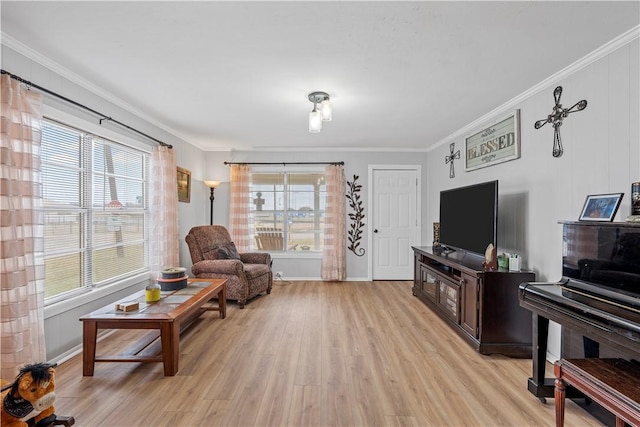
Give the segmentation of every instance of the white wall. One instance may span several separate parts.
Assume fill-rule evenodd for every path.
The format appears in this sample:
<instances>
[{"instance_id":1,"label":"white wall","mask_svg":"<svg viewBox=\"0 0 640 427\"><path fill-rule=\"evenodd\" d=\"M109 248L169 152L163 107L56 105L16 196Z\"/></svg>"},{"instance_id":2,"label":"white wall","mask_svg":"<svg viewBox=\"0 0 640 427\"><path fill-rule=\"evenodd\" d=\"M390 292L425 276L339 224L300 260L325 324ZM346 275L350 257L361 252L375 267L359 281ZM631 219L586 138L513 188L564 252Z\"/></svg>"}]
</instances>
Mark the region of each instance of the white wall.
<instances>
[{"instance_id":1,"label":"white wall","mask_svg":"<svg viewBox=\"0 0 640 427\"><path fill-rule=\"evenodd\" d=\"M47 60L36 57L28 57L2 44L2 68L36 84L110 116L115 119L173 146L176 153L178 165L192 170L192 178L201 180L192 184L191 204L179 203L180 234L184 236L192 224L201 224L208 220L208 196L202 195L201 182L205 163L202 151L182 141L167 131L131 113L96 93L88 82L84 82L72 75L66 76L52 70L57 67L41 65ZM82 327L79 317L144 287L147 283L147 276L95 290L85 294L45 308L45 329L48 360L52 360L78 347L82 341ZM99 133L104 130L103 136L112 137L117 134L141 147L150 150L157 143L105 121L101 128L96 116L49 96L44 96L45 109L60 115L72 117L76 126L81 126L83 122L91 126L94 132ZM182 240L180 259L189 259L188 250Z\"/></svg>"},{"instance_id":2,"label":"white wall","mask_svg":"<svg viewBox=\"0 0 640 427\"><path fill-rule=\"evenodd\" d=\"M640 179L639 94L639 41L636 39L575 72L552 79L538 91L512 105L521 111L521 158L516 160L464 173L464 158L456 163L456 177L449 180L449 166L444 164L444 156L449 152L448 142L453 142L463 151L464 138L469 132L452 132L457 136L428 154L427 180L428 192L423 241L432 241L432 223L439 220L439 194L441 190L495 179L499 179L499 206L498 251L517 252L523 256L524 267L534 271L538 281L557 281L561 276L562 238L560 220L578 220L586 195L613 192L626 193L614 221L621 221L630 214L630 185ZM538 130L534 129L534 121L546 118L554 105L553 90L558 84L563 87L561 102L566 108L583 99L587 99L588 105L584 111L569 115L560 127L565 154L559 158L552 157L553 128L549 124ZM551 328L549 357L552 361L560 355L559 329L556 325ZM487 126L492 121L487 117Z\"/></svg>"},{"instance_id":3,"label":"white wall","mask_svg":"<svg viewBox=\"0 0 640 427\"><path fill-rule=\"evenodd\" d=\"M383 153L321 151L317 152L205 152L180 140L169 132L132 113L96 94L95 88L73 75L63 75L54 64L47 66L46 59L30 57L2 44L2 68L23 78L99 111L173 146L177 157L177 165L191 171L191 192L190 203L179 203L179 234L184 237L191 227L209 223L210 203L209 190L202 181L209 179L223 181L215 193L214 210L214 223L228 224L229 178L229 168L223 161L293 162L298 161L344 161L347 180L353 179L353 175L359 175L358 182L364 186L361 195L366 207L367 201L367 172L369 164L424 164L427 155L423 152ZM77 349L82 340L82 326L79 317L144 287L148 281L144 278L90 293L77 298L47 307L45 311L45 326L48 359L54 359ZM277 258L274 262L274 270L285 272L285 278L302 278L317 279L320 275L320 258ZM45 96L44 104L95 126L97 117L53 98ZM358 257L348 250L348 279L353 280L365 280L368 274L368 256ZM109 133L121 134L151 148L155 143L126 130L105 122L104 127ZM180 242L180 265L190 269L192 263L186 243L182 236ZM367 247L367 237L365 233L361 246Z\"/></svg>"},{"instance_id":4,"label":"white wall","mask_svg":"<svg viewBox=\"0 0 640 427\"><path fill-rule=\"evenodd\" d=\"M369 222L370 216L368 194L368 166L372 164L381 165L419 165L425 168L426 152L352 152L329 150L323 150L303 152L265 152L255 151L233 152L211 152L207 153L206 167L207 175L224 182L216 191L216 197L214 211L214 220L222 224L228 224L228 206L229 198L228 187L229 175L228 166L224 166L224 161L235 162L333 162L344 161L345 176L347 181L352 181L355 174L358 178L357 182L363 187L360 193L365 209L365 226L360 246L366 249L368 245ZM302 259L296 254L288 254L284 255L274 254L273 270L283 272L284 279L307 279L311 280L320 278L320 255L310 259L306 253ZM347 280L367 280L369 276L369 252L360 257L347 250ZM183 266L192 267L189 259ZM393 146L393 140L388 145ZM347 214L351 209L347 207Z\"/></svg>"},{"instance_id":5,"label":"white wall","mask_svg":"<svg viewBox=\"0 0 640 427\"><path fill-rule=\"evenodd\" d=\"M91 107L174 146L178 165L192 172L191 203L179 203L180 236L184 236L192 226L209 223L209 190L201 181L208 179L224 181L216 191L214 223L228 223L228 168L223 161L251 162L336 161L344 161L347 180L358 174L368 216L367 173L369 164L422 164L423 245L432 241L432 222L438 220L438 196L440 190L494 179L500 180L499 251L516 251L523 255L524 267L535 271L539 280L558 280L561 274L561 230L557 220L576 219L587 194L623 191L626 195L616 220L620 220L629 213L629 185L640 179L639 106L639 47L637 39L581 70L561 77L513 105L521 110L521 159L465 173L462 160L456 163L456 178L449 180L449 166L443 162L449 143L455 141L457 147L463 148L463 135L455 137L428 153L401 153L334 152L204 152L180 140L165 130L131 113L36 61L2 45L2 68ZM50 307L46 311L47 354L51 360L81 344L81 327L78 317L143 286L147 281L141 280L113 293L75 304L68 311ZM552 129L548 126L534 131L533 123L550 113L553 102L552 90L559 84L564 88L562 100L565 105L571 105L581 99L588 99L588 108L567 118L562 127L565 155L558 159L551 157ZM319 259L300 260L283 258L275 261L274 268L289 277L317 278L319 274ZM357 257L348 251L348 279L363 280L368 274L368 256ZM44 102L88 120L96 119L74 108L49 99ZM184 239L180 239L180 263L187 268L192 265ZM559 354L558 328L553 328L551 356ZM128 137L148 143L145 139L128 133ZM362 246L368 248L366 229ZM112 131L127 132L106 124Z\"/></svg>"}]
</instances>

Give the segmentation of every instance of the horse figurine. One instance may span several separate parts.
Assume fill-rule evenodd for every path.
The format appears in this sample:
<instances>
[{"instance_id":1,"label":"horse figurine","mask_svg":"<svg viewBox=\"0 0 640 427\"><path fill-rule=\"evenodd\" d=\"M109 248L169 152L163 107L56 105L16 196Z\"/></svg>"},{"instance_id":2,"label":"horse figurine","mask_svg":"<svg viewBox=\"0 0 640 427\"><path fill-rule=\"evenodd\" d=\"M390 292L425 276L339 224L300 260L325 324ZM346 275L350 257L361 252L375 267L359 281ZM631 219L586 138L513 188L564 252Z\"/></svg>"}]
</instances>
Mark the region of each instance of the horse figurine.
<instances>
[{"instance_id":1,"label":"horse figurine","mask_svg":"<svg viewBox=\"0 0 640 427\"><path fill-rule=\"evenodd\" d=\"M42 427L52 425L56 420L53 404L55 400L55 364L43 363L29 364L20 368L20 372L13 383L0 379L2 387L2 405L0 419L0 427Z\"/></svg>"}]
</instances>

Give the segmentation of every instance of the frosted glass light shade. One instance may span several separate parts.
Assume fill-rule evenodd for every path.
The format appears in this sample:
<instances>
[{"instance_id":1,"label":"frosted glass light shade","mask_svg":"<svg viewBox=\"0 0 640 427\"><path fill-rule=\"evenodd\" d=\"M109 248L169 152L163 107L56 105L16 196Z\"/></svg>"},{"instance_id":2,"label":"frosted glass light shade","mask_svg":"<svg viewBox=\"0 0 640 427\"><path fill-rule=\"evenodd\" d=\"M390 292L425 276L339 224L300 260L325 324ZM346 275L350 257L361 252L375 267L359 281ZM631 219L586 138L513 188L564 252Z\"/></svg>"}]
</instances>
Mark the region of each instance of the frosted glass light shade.
<instances>
[{"instance_id":1,"label":"frosted glass light shade","mask_svg":"<svg viewBox=\"0 0 640 427\"><path fill-rule=\"evenodd\" d=\"M219 181L215 181L205 180L204 182L207 187L212 188L217 188L220 184L220 182Z\"/></svg>"},{"instance_id":2,"label":"frosted glass light shade","mask_svg":"<svg viewBox=\"0 0 640 427\"><path fill-rule=\"evenodd\" d=\"M309 113L309 132L312 133L319 133L322 127L322 113L320 112L315 109Z\"/></svg>"},{"instance_id":3,"label":"frosted glass light shade","mask_svg":"<svg viewBox=\"0 0 640 427\"><path fill-rule=\"evenodd\" d=\"M329 99L326 99L321 102L322 121L331 121L332 119L332 107Z\"/></svg>"}]
</instances>

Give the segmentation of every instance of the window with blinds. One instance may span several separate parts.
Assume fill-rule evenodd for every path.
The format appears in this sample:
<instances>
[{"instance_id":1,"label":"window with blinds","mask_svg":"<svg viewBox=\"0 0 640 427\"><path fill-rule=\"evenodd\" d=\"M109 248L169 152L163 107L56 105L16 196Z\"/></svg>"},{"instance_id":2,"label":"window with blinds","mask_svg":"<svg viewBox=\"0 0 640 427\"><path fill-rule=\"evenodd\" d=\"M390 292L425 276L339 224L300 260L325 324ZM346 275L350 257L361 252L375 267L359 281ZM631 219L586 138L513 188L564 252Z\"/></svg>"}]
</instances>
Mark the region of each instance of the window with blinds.
<instances>
[{"instance_id":1,"label":"window with blinds","mask_svg":"<svg viewBox=\"0 0 640 427\"><path fill-rule=\"evenodd\" d=\"M255 241L255 249L269 251L301 251L305 252L322 251L323 244L324 214L326 199L326 189L324 171L303 171L263 172L256 171L252 173L252 201L250 214L253 221Z\"/></svg>"},{"instance_id":2,"label":"window with blinds","mask_svg":"<svg viewBox=\"0 0 640 427\"><path fill-rule=\"evenodd\" d=\"M148 269L146 224L147 218L147 182L149 157L147 153L46 119L43 124L42 137L42 174L43 192L45 267L45 298L62 297L68 293L113 282Z\"/></svg>"}]
</instances>

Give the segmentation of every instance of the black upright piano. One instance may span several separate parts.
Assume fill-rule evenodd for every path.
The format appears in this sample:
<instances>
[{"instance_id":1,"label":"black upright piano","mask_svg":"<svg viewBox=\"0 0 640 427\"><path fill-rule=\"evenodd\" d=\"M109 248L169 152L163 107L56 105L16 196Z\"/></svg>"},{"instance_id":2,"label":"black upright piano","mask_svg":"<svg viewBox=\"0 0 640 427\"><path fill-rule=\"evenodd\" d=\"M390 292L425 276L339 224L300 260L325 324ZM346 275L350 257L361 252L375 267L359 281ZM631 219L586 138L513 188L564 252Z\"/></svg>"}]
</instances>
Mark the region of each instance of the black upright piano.
<instances>
[{"instance_id":1,"label":"black upright piano","mask_svg":"<svg viewBox=\"0 0 640 427\"><path fill-rule=\"evenodd\" d=\"M562 222L563 230L562 280L554 283L531 282L521 284L519 290L520 305L533 313L533 375L528 382L528 390L543 401L548 397L553 397L553 378L545 378L545 367L549 319L562 325L562 358L607 357L640 359L640 223L568 222Z\"/></svg>"}]
</instances>

